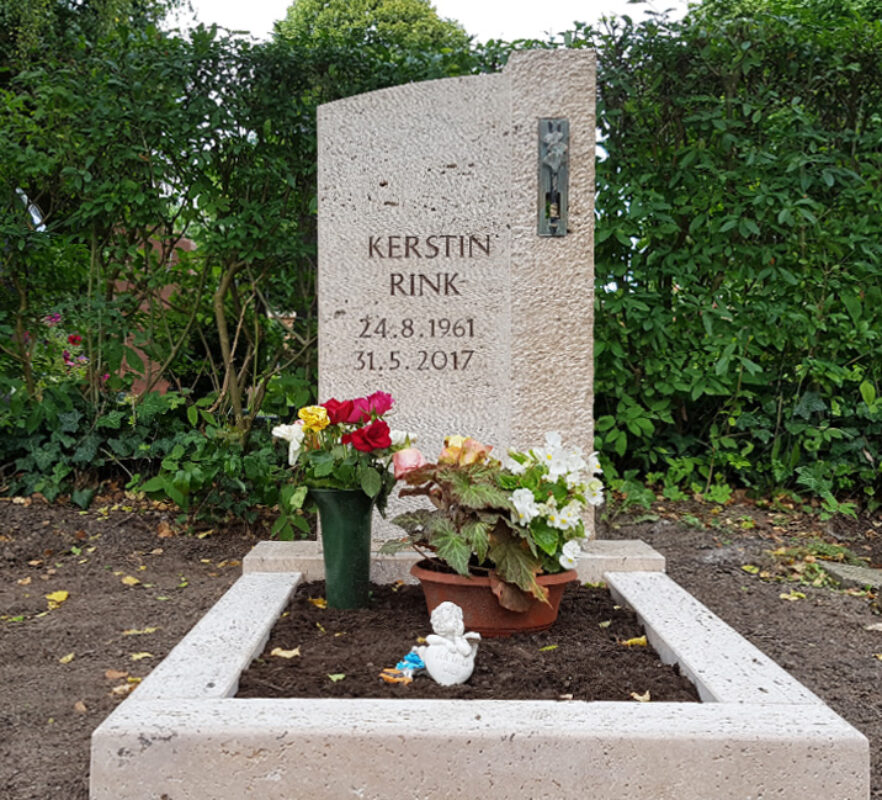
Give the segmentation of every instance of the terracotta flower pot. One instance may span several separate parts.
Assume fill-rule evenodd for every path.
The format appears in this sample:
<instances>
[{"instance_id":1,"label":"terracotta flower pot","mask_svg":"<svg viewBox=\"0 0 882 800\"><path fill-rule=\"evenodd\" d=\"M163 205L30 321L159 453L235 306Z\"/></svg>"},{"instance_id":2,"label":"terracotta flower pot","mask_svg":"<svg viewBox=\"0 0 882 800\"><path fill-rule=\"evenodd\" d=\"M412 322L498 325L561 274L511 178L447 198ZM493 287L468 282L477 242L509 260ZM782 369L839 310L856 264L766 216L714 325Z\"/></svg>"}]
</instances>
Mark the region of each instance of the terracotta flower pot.
<instances>
[{"instance_id":1,"label":"terracotta flower pot","mask_svg":"<svg viewBox=\"0 0 882 800\"><path fill-rule=\"evenodd\" d=\"M548 590L548 604L535 600L525 612L515 612L501 606L490 588L490 578L481 576L465 576L431 569L431 562L423 561L411 567L411 574L419 580L425 596L429 615L441 602L450 601L461 607L466 631L478 631L483 637L502 637L516 633L540 631L549 628L557 618L562 595L567 584L578 580L576 570L568 570L555 574L537 576L537 582Z\"/></svg>"}]
</instances>

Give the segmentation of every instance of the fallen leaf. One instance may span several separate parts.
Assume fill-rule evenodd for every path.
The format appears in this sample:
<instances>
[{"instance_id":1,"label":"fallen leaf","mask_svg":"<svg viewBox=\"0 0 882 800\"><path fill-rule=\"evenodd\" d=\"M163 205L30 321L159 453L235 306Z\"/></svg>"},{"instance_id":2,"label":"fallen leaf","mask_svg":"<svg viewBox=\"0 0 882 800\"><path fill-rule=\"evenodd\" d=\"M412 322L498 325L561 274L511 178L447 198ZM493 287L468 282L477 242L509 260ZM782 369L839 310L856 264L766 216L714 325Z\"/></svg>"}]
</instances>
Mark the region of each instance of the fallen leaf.
<instances>
[{"instance_id":1,"label":"fallen leaf","mask_svg":"<svg viewBox=\"0 0 882 800\"><path fill-rule=\"evenodd\" d=\"M24 586L30 585L30 584L32 580L31 576L27 576L27 577L22 578L17 581L18 584Z\"/></svg>"},{"instance_id":2,"label":"fallen leaf","mask_svg":"<svg viewBox=\"0 0 882 800\"><path fill-rule=\"evenodd\" d=\"M80 713L86 713L88 709L87 708L84 702L80 700L74 703L73 708L75 712Z\"/></svg>"},{"instance_id":3,"label":"fallen leaf","mask_svg":"<svg viewBox=\"0 0 882 800\"><path fill-rule=\"evenodd\" d=\"M111 669L108 669L104 674L107 679L111 680L115 680L127 677L129 674L128 672Z\"/></svg>"},{"instance_id":4,"label":"fallen leaf","mask_svg":"<svg viewBox=\"0 0 882 800\"><path fill-rule=\"evenodd\" d=\"M161 548L157 547L150 551L150 555L162 555L164 551L163 552L163 548Z\"/></svg>"},{"instance_id":5,"label":"fallen leaf","mask_svg":"<svg viewBox=\"0 0 882 800\"><path fill-rule=\"evenodd\" d=\"M202 539L204 539L211 535L215 533L215 529L210 529L197 534L197 538Z\"/></svg>"},{"instance_id":6,"label":"fallen leaf","mask_svg":"<svg viewBox=\"0 0 882 800\"><path fill-rule=\"evenodd\" d=\"M643 694L639 694L635 692L631 692L630 695L631 698L639 702L650 702L651 698L649 689Z\"/></svg>"},{"instance_id":7,"label":"fallen leaf","mask_svg":"<svg viewBox=\"0 0 882 800\"><path fill-rule=\"evenodd\" d=\"M751 564L746 564L741 566L742 570L750 574L756 574L760 572L759 567Z\"/></svg>"},{"instance_id":8,"label":"fallen leaf","mask_svg":"<svg viewBox=\"0 0 882 800\"><path fill-rule=\"evenodd\" d=\"M341 673L334 674L328 674L328 678L333 682L339 682L345 678L345 674Z\"/></svg>"},{"instance_id":9,"label":"fallen leaf","mask_svg":"<svg viewBox=\"0 0 882 800\"><path fill-rule=\"evenodd\" d=\"M565 694L563 694L559 695L559 700L563 700L565 701L569 700L573 700L574 696L573 694L569 693Z\"/></svg>"},{"instance_id":10,"label":"fallen leaf","mask_svg":"<svg viewBox=\"0 0 882 800\"><path fill-rule=\"evenodd\" d=\"M602 621L598 623L599 627L604 628L608 628L611 624L612 620L605 620L607 621Z\"/></svg>"},{"instance_id":11,"label":"fallen leaf","mask_svg":"<svg viewBox=\"0 0 882 800\"><path fill-rule=\"evenodd\" d=\"M44 595L48 601L49 609L51 610L57 608L68 599L69 593L64 590L60 590Z\"/></svg>"},{"instance_id":12,"label":"fallen leaf","mask_svg":"<svg viewBox=\"0 0 882 800\"><path fill-rule=\"evenodd\" d=\"M319 597L317 598L308 598L308 602L312 604L316 607L322 609L327 608L327 602L325 598Z\"/></svg>"},{"instance_id":13,"label":"fallen leaf","mask_svg":"<svg viewBox=\"0 0 882 800\"><path fill-rule=\"evenodd\" d=\"M133 587L141 583L141 581L135 577L130 575L126 575L125 577L121 578L121 582L125 585Z\"/></svg>"},{"instance_id":14,"label":"fallen leaf","mask_svg":"<svg viewBox=\"0 0 882 800\"><path fill-rule=\"evenodd\" d=\"M188 580L182 576L181 575L181 579L179 583L176 588L186 588L189 584Z\"/></svg>"},{"instance_id":15,"label":"fallen leaf","mask_svg":"<svg viewBox=\"0 0 882 800\"><path fill-rule=\"evenodd\" d=\"M876 623L865 626L864 630L871 631L882 631L882 622Z\"/></svg>"},{"instance_id":16,"label":"fallen leaf","mask_svg":"<svg viewBox=\"0 0 882 800\"><path fill-rule=\"evenodd\" d=\"M276 646L270 653L270 655L282 658L289 659L300 656L301 655L299 646L290 650L286 650Z\"/></svg>"},{"instance_id":17,"label":"fallen leaf","mask_svg":"<svg viewBox=\"0 0 882 800\"><path fill-rule=\"evenodd\" d=\"M316 626L321 632L322 633L326 633L326 630L322 624L318 622L316 622Z\"/></svg>"},{"instance_id":18,"label":"fallen leaf","mask_svg":"<svg viewBox=\"0 0 882 800\"><path fill-rule=\"evenodd\" d=\"M200 558L200 563L207 564L211 564L211 560L206 558L202 558L201 560Z\"/></svg>"},{"instance_id":19,"label":"fallen leaf","mask_svg":"<svg viewBox=\"0 0 882 800\"><path fill-rule=\"evenodd\" d=\"M647 646L647 639L645 635L636 637L621 641L620 643L624 646L628 647L635 646Z\"/></svg>"},{"instance_id":20,"label":"fallen leaf","mask_svg":"<svg viewBox=\"0 0 882 800\"><path fill-rule=\"evenodd\" d=\"M122 632L122 635L128 636L129 635L142 635L151 634L157 631L159 629L156 627L146 627L142 629L127 629Z\"/></svg>"},{"instance_id":21,"label":"fallen leaf","mask_svg":"<svg viewBox=\"0 0 882 800\"><path fill-rule=\"evenodd\" d=\"M877 659L881 661L882 661L882 653L874 653L873 656Z\"/></svg>"},{"instance_id":22,"label":"fallen leaf","mask_svg":"<svg viewBox=\"0 0 882 800\"><path fill-rule=\"evenodd\" d=\"M148 652L137 652L130 655L131 660L136 661L142 660L148 658L153 658L152 654Z\"/></svg>"},{"instance_id":23,"label":"fallen leaf","mask_svg":"<svg viewBox=\"0 0 882 800\"><path fill-rule=\"evenodd\" d=\"M554 644L550 644L552 645L547 645L539 648L540 653L541 652L545 652L552 651L556 649L557 649L558 645Z\"/></svg>"},{"instance_id":24,"label":"fallen leaf","mask_svg":"<svg viewBox=\"0 0 882 800\"><path fill-rule=\"evenodd\" d=\"M157 527L157 536L160 538L170 538L174 536L174 533L170 525L166 521L161 521Z\"/></svg>"},{"instance_id":25,"label":"fallen leaf","mask_svg":"<svg viewBox=\"0 0 882 800\"><path fill-rule=\"evenodd\" d=\"M143 679L141 677L133 676L128 676L126 679L128 683L132 684L136 684L140 683Z\"/></svg>"},{"instance_id":26,"label":"fallen leaf","mask_svg":"<svg viewBox=\"0 0 882 800\"><path fill-rule=\"evenodd\" d=\"M41 566L43 563L43 561L39 559L35 559L28 562L28 565L33 566Z\"/></svg>"},{"instance_id":27,"label":"fallen leaf","mask_svg":"<svg viewBox=\"0 0 882 800\"><path fill-rule=\"evenodd\" d=\"M788 593L783 593L779 594L779 598L783 600L791 601L795 601L806 598L806 595L804 593L796 591L792 591Z\"/></svg>"},{"instance_id":28,"label":"fallen leaf","mask_svg":"<svg viewBox=\"0 0 882 800\"><path fill-rule=\"evenodd\" d=\"M75 652L71 652L63 656L58 659L60 664L67 664L71 662L75 657Z\"/></svg>"},{"instance_id":29,"label":"fallen leaf","mask_svg":"<svg viewBox=\"0 0 882 800\"><path fill-rule=\"evenodd\" d=\"M402 588L405 584L403 580L398 580L389 586L393 592L396 592Z\"/></svg>"},{"instance_id":30,"label":"fallen leaf","mask_svg":"<svg viewBox=\"0 0 882 800\"><path fill-rule=\"evenodd\" d=\"M131 684L122 684L112 688L111 693L115 695L126 695L132 691L135 685Z\"/></svg>"}]
</instances>

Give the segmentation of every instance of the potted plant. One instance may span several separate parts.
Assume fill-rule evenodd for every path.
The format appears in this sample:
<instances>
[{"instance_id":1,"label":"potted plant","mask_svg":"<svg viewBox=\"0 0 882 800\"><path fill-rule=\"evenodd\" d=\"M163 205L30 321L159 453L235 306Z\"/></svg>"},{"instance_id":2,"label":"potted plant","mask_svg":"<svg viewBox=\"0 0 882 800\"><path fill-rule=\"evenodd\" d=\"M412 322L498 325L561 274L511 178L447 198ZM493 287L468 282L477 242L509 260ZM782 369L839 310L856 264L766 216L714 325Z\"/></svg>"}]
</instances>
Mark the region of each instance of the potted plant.
<instances>
[{"instance_id":1,"label":"potted plant","mask_svg":"<svg viewBox=\"0 0 882 800\"><path fill-rule=\"evenodd\" d=\"M379 391L365 397L341 401L333 398L320 405L299 408L297 421L292 424L275 426L272 435L288 442L288 463L292 467L294 490L288 503L291 510L301 509L308 494L318 506L321 529L327 601L330 606L338 608L366 607L369 593L371 518L374 505L383 514L395 479L390 469L393 452L410 445L411 436L391 430L384 417L395 402L389 394Z\"/></svg>"},{"instance_id":2,"label":"potted plant","mask_svg":"<svg viewBox=\"0 0 882 800\"><path fill-rule=\"evenodd\" d=\"M414 447L394 453L395 475L405 483L401 496L426 496L433 506L403 514L392 520L408 533L404 539L385 543L380 552L393 552L410 545L426 557L411 570L423 586L430 612L439 603L447 599L463 607L467 627L488 636L508 634L517 630L539 630L549 627L557 617L558 606L566 583L576 579L575 566L585 532L581 514L586 505L599 505L603 499L603 485L596 475L601 471L595 453L585 459L578 448L565 448L558 433L548 433L544 447L510 452L506 466L489 455L492 448L464 436L449 436L436 463L428 463ZM465 594L456 598L449 596L451 586L464 589ZM479 618L492 613L493 619Z\"/></svg>"}]
</instances>

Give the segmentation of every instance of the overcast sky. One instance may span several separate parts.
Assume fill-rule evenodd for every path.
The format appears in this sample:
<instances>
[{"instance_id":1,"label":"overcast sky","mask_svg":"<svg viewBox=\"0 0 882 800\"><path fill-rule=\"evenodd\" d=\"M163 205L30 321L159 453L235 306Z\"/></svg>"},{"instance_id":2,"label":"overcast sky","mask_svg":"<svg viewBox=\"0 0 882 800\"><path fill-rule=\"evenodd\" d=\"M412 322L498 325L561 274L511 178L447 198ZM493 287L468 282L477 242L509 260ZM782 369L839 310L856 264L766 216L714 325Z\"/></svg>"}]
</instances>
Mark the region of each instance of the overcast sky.
<instances>
[{"instance_id":1,"label":"overcast sky","mask_svg":"<svg viewBox=\"0 0 882 800\"><path fill-rule=\"evenodd\" d=\"M674 9L676 16L682 16L687 4L686 0L650 0L637 4L629 4L627 0L529 0L435 0L434 5L440 17L456 20L462 24L468 33L483 41L493 38L512 40L520 38L542 38L546 32L555 33L572 28L573 21L594 23L602 16L626 13L637 19L643 18L641 9L649 8L655 11ZM272 29L273 22L283 18L293 0L191 0L199 21L209 24L214 23L233 30L247 30L260 39L267 38Z\"/></svg>"}]
</instances>

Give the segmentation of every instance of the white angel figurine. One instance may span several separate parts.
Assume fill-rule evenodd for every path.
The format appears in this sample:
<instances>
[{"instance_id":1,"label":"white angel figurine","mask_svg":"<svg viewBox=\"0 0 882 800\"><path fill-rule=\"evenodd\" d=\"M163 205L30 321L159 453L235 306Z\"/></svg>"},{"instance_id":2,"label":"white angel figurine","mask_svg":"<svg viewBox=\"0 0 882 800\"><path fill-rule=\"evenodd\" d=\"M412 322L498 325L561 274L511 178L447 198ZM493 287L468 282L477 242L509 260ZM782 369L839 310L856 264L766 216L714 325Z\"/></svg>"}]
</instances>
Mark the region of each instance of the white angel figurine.
<instances>
[{"instance_id":1,"label":"white angel figurine","mask_svg":"<svg viewBox=\"0 0 882 800\"><path fill-rule=\"evenodd\" d=\"M477 632L465 633L461 607L451 602L443 602L433 610L430 620L434 632L426 637L426 645L418 648L417 652L425 664L428 675L441 685L446 686L464 683L473 673L475 657L481 637Z\"/></svg>"}]
</instances>

